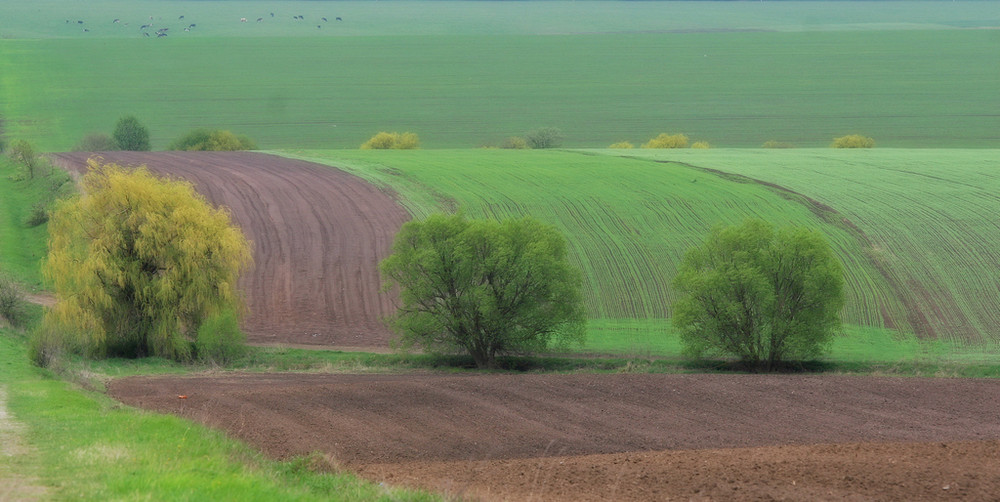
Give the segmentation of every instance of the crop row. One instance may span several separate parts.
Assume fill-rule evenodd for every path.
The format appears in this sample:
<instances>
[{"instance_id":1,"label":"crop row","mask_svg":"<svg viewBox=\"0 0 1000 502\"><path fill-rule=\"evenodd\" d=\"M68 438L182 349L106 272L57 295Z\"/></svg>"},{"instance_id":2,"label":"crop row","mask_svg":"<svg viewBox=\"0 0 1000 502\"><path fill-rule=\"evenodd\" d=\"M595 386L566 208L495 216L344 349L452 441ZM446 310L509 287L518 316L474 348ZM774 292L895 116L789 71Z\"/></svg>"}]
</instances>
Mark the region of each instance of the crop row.
<instances>
[{"instance_id":1,"label":"crop row","mask_svg":"<svg viewBox=\"0 0 1000 502\"><path fill-rule=\"evenodd\" d=\"M1000 337L1000 226L996 216L1000 203L1000 156L996 150L886 150L848 153L823 150L802 150L775 152L717 151L705 156L683 152L639 152L634 154L650 158L678 160L778 184L834 207L862 233L866 256L880 267L892 287L892 294L905 305L907 322L918 335L961 342L996 343Z\"/></svg>"},{"instance_id":2,"label":"crop row","mask_svg":"<svg viewBox=\"0 0 1000 502\"><path fill-rule=\"evenodd\" d=\"M649 319L669 317L675 294L670 284L685 250L701 241L712 225L736 223L747 217L759 217L776 223L804 225L819 229L828 237L848 272L846 320L851 323L879 327L897 324L903 315L902 306L865 252L854 234L817 216L808 207L757 184L735 182L682 165L557 151L464 150L460 151L299 151L304 157L340 167L395 191L413 215L422 216L434 211L460 208L473 217L503 217L529 214L555 225L568 237L573 261L584 271L586 303L590 317L606 319Z\"/></svg>"}]
</instances>

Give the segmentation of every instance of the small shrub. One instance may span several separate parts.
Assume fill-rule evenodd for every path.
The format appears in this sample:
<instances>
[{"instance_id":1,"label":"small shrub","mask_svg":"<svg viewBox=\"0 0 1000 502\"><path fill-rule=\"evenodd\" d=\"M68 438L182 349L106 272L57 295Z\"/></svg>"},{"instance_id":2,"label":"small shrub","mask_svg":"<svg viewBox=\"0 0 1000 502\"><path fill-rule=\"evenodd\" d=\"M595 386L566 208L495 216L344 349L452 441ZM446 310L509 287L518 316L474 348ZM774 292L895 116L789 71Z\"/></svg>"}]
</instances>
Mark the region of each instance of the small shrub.
<instances>
[{"instance_id":1,"label":"small shrub","mask_svg":"<svg viewBox=\"0 0 1000 502\"><path fill-rule=\"evenodd\" d=\"M386 132L383 131L376 134L360 146L361 149L391 149L393 144L395 144L395 139L398 134Z\"/></svg>"},{"instance_id":2,"label":"small shrub","mask_svg":"<svg viewBox=\"0 0 1000 502\"><path fill-rule=\"evenodd\" d=\"M222 313L212 316L205 320L198 329L195 347L198 359L203 361L221 365L230 363L242 356L245 352L246 335L240 330L236 314L231 309Z\"/></svg>"},{"instance_id":3,"label":"small shrub","mask_svg":"<svg viewBox=\"0 0 1000 502\"><path fill-rule=\"evenodd\" d=\"M528 144L524 137L516 136L512 136L505 139L500 148L507 149L529 149Z\"/></svg>"},{"instance_id":4,"label":"small shrub","mask_svg":"<svg viewBox=\"0 0 1000 502\"><path fill-rule=\"evenodd\" d=\"M419 139L416 133L406 132L401 134L397 132L388 132L382 131L372 137L360 146L361 149L419 149Z\"/></svg>"},{"instance_id":5,"label":"small shrub","mask_svg":"<svg viewBox=\"0 0 1000 502\"><path fill-rule=\"evenodd\" d=\"M101 133L90 133L83 138L73 149L73 151L84 152L90 152L113 151L118 149L114 141L109 135Z\"/></svg>"},{"instance_id":6,"label":"small shrub","mask_svg":"<svg viewBox=\"0 0 1000 502\"><path fill-rule=\"evenodd\" d=\"M662 133L641 146L642 148L649 149L659 149L682 148L687 148L690 139L684 134L675 134L671 135L666 133Z\"/></svg>"},{"instance_id":7,"label":"small shrub","mask_svg":"<svg viewBox=\"0 0 1000 502\"><path fill-rule=\"evenodd\" d=\"M199 128L190 131L174 141L168 146L168 150L183 150L187 151L191 150L195 151L204 150L204 146L208 144L211 133L210 129Z\"/></svg>"},{"instance_id":8,"label":"small shrub","mask_svg":"<svg viewBox=\"0 0 1000 502\"><path fill-rule=\"evenodd\" d=\"M9 276L5 274L0 274L0 317L4 318L12 327L21 328L27 323L27 308L25 295L18 284Z\"/></svg>"},{"instance_id":9,"label":"small shrub","mask_svg":"<svg viewBox=\"0 0 1000 502\"><path fill-rule=\"evenodd\" d=\"M626 141L622 141L613 144L608 147L611 149L633 149L634 145L630 142Z\"/></svg>"},{"instance_id":10,"label":"small shrub","mask_svg":"<svg viewBox=\"0 0 1000 502\"><path fill-rule=\"evenodd\" d=\"M47 222L49 218L47 202L41 201L32 205L32 207L24 223L29 228L34 228Z\"/></svg>"},{"instance_id":11,"label":"small shrub","mask_svg":"<svg viewBox=\"0 0 1000 502\"><path fill-rule=\"evenodd\" d=\"M419 149L419 139L416 133L409 132L405 132L400 135L395 144L393 148L396 149Z\"/></svg>"},{"instance_id":12,"label":"small shrub","mask_svg":"<svg viewBox=\"0 0 1000 502\"><path fill-rule=\"evenodd\" d=\"M115 145L118 149L126 151L148 151L151 149L150 144L150 137L148 129L134 116L123 116L117 123L114 131L112 135Z\"/></svg>"},{"instance_id":13,"label":"small shrub","mask_svg":"<svg viewBox=\"0 0 1000 502\"><path fill-rule=\"evenodd\" d=\"M762 144L762 148L775 149L789 149L794 147L791 143L783 142L775 140L769 140Z\"/></svg>"},{"instance_id":14,"label":"small shrub","mask_svg":"<svg viewBox=\"0 0 1000 502\"><path fill-rule=\"evenodd\" d=\"M693 143L691 146L692 149L710 149L711 145L706 141L700 141Z\"/></svg>"},{"instance_id":15,"label":"small shrub","mask_svg":"<svg viewBox=\"0 0 1000 502\"><path fill-rule=\"evenodd\" d=\"M46 368L52 368L65 352L70 352L66 345L70 338L62 333L50 323L43 321L31 334L28 344L28 355L32 363L39 367Z\"/></svg>"},{"instance_id":16,"label":"small shrub","mask_svg":"<svg viewBox=\"0 0 1000 502\"><path fill-rule=\"evenodd\" d=\"M835 138L830 146L833 148L872 148L875 146L875 142L873 138L867 137L858 134L854 134Z\"/></svg>"},{"instance_id":17,"label":"small shrub","mask_svg":"<svg viewBox=\"0 0 1000 502\"><path fill-rule=\"evenodd\" d=\"M559 129L552 127L547 127L534 130L527 133L524 138L531 149L539 149L556 148L560 146L563 139L563 135Z\"/></svg>"},{"instance_id":18,"label":"small shrub","mask_svg":"<svg viewBox=\"0 0 1000 502\"><path fill-rule=\"evenodd\" d=\"M168 149L173 150L196 151L233 151L252 150L256 149L256 144L245 135L237 135L227 130L211 130L202 128L193 130L171 143Z\"/></svg>"}]
</instances>

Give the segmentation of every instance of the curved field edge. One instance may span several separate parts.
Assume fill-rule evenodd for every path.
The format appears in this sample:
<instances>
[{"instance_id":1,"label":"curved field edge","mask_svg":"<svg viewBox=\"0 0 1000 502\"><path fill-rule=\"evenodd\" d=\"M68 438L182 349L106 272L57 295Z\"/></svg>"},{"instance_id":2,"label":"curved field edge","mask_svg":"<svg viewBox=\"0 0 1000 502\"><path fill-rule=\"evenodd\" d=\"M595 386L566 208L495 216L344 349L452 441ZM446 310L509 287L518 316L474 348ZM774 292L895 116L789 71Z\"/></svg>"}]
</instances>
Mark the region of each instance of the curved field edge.
<instances>
[{"instance_id":1,"label":"curved field edge","mask_svg":"<svg viewBox=\"0 0 1000 502\"><path fill-rule=\"evenodd\" d=\"M336 460L319 453L283 462L271 461L244 444L228 438L222 433L173 416L155 414L122 405L104 395L79 389L70 383L53 378L52 373L30 366L22 336L7 329L0 329L0 387L6 387L8 409L13 418L24 425L22 437L27 447L4 461L11 470L0 470L0 474L30 479L45 489L46 497L77 500L310 500L438 500L437 496L410 490L401 490L364 481L340 469Z\"/></svg>"},{"instance_id":2,"label":"curved field edge","mask_svg":"<svg viewBox=\"0 0 1000 502\"><path fill-rule=\"evenodd\" d=\"M659 161L679 162L738 176L750 181L794 192L833 208L861 234L865 254L883 271L894 293L907 308L908 325L924 339L997 348L1000 343L1000 259L1000 222L996 217L1000 202L1000 150L914 150L880 149L862 151L824 150L720 150L706 152L638 150L627 155Z\"/></svg>"},{"instance_id":3,"label":"curved field edge","mask_svg":"<svg viewBox=\"0 0 1000 502\"><path fill-rule=\"evenodd\" d=\"M684 251L702 241L711 226L738 222L747 217L758 217L780 224L797 224L819 229L830 241L847 271L847 304L844 313L850 339L859 341L842 349L848 360L862 355L864 346L890 348L898 341L909 356L943 352L942 346L929 347L909 336L906 307L851 226L796 198L759 184L738 182L687 166L570 151L478 150L390 151L301 151L277 153L334 166L366 179L380 187L396 193L401 203L417 218L435 211L461 209L471 216L497 218L529 214L555 225L568 238L572 259L584 273L586 303L590 318L588 350L636 354L677 354L680 346L667 321L675 294L670 284Z\"/></svg>"}]
</instances>

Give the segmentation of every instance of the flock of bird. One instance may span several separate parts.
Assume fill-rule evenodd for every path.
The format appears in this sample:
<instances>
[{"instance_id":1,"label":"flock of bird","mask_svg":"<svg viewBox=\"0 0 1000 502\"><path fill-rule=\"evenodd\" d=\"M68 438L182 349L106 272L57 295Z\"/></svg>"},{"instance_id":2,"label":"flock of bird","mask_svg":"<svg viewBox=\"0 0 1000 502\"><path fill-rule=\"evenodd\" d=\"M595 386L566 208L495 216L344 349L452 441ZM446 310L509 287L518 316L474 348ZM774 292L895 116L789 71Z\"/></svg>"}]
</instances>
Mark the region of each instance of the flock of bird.
<instances>
[{"instance_id":1,"label":"flock of bird","mask_svg":"<svg viewBox=\"0 0 1000 502\"><path fill-rule=\"evenodd\" d=\"M150 37L154 36L158 38L167 37L170 27L160 27L151 32L154 27L154 16L149 16L149 22L140 26L139 31L143 37ZM68 19L64 22L68 25L73 24L83 27L83 32L90 32L90 29L83 25L87 24L82 20L76 20L75 23ZM267 18L263 17L258 17L255 23L263 23L267 19L272 19L276 17L275 13L271 12ZM193 30L197 27L197 23L192 23L185 26L182 24L184 32L189 32ZM111 24L117 24L123 26L129 26L128 22L122 23L121 18L116 18L111 21ZM306 21L305 15L296 15L291 18L297 21ZM238 22L247 23L248 18L242 16ZM334 22L339 22L343 21L342 17L334 17ZM327 17L320 17L321 21L325 23L329 22ZM184 21L185 15L180 15L177 21ZM324 24L317 24L317 29L322 29Z\"/></svg>"}]
</instances>

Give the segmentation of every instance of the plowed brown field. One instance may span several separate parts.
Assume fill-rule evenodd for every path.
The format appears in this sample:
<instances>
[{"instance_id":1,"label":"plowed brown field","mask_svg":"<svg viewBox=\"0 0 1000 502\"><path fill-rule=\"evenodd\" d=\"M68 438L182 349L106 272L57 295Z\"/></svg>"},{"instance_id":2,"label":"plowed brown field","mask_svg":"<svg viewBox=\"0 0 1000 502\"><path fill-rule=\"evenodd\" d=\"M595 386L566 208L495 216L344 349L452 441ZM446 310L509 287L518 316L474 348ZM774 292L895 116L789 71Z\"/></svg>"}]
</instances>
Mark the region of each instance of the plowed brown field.
<instances>
[{"instance_id":1,"label":"plowed brown field","mask_svg":"<svg viewBox=\"0 0 1000 502\"><path fill-rule=\"evenodd\" d=\"M388 254L394 235L410 215L390 196L355 176L325 166L258 153L241 152L106 152L99 154L105 161L127 166L146 165L154 173L187 179L213 204L229 207L235 221L253 243L255 266L240 280L250 311L244 326L251 342L337 346L386 347L390 334L379 319L393 311L393 296L379 293L381 285L376 263ZM64 153L51 156L61 166L78 172L84 169L90 153Z\"/></svg>"},{"instance_id":2,"label":"plowed brown field","mask_svg":"<svg viewBox=\"0 0 1000 502\"><path fill-rule=\"evenodd\" d=\"M279 459L321 451L341 465L375 479L491 500L661 500L673 499L760 500L937 500L945 498L997 501L1000 485L1000 381L828 376L686 375L362 375L272 374L173 378L131 378L112 382L109 393L127 404L177 414L225 430Z\"/></svg>"}]
</instances>

